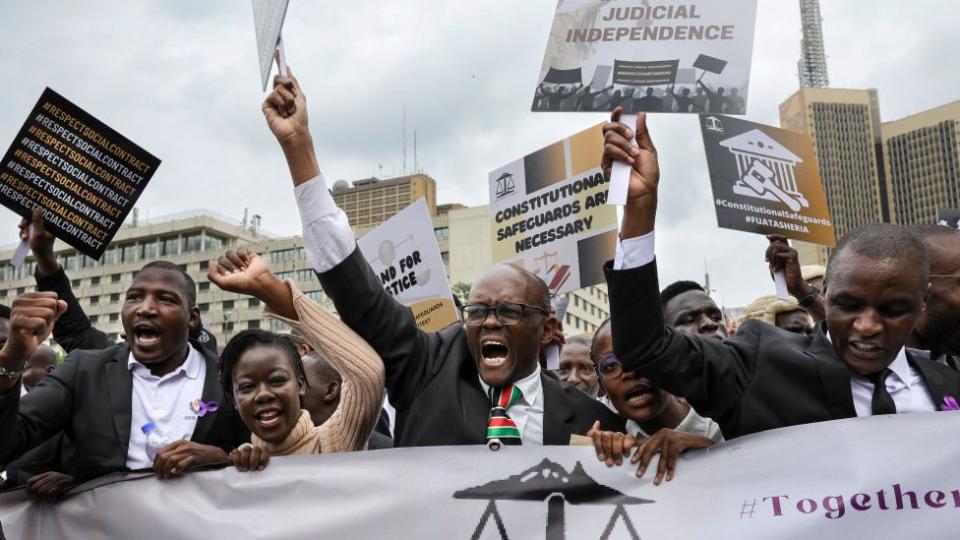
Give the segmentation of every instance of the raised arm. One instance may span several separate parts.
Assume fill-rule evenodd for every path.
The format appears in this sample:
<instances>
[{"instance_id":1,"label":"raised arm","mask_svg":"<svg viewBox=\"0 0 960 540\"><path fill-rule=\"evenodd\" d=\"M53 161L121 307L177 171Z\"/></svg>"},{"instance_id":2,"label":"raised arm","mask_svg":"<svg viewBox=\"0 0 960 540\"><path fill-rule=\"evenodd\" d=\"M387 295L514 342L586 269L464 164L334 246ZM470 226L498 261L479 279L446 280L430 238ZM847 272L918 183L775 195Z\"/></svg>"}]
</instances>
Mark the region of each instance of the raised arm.
<instances>
[{"instance_id":1,"label":"raised arm","mask_svg":"<svg viewBox=\"0 0 960 540\"><path fill-rule=\"evenodd\" d=\"M375 349L386 366L387 387L394 405L401 408L414 398L432 363L439 357L438 350L450 344L438 335L421 332L417 327L412 312L387 293L358 248L346 215L335 203L319 170L307 121L306 97L297 80L292 77L275 77L274 90L266 100L263 109L268 124L287 158L302 223L305 251L325 291L332 299L342 321Z\"/></svg>"},{"instance_id":2,"label":"raised arm","mask_svg":"<svg viewBox=\"0 0 960 540\"><path fill-rule=\"evenodd\" d=\"M364 449L378 419L384 391L384 364L374 350L359 336L338 319L310 300L290 282L281 281L262 261L260 257L243 247L236 251L229 251L216 261L210 261L208 278L223 290L258 297L266 306L268 315L281 320L300 331L316 350L320 352L342 376L341 401L335 413L324 424L321 445L325 452L351 451Z\"/></svg>"},{"instance_id":3,"label":"raised arm","mask_svg":"<svg viewBox=\"0 0 960 540\"><path fill-rule=\"evenodd\" d=\"M732 421L751 369L753 334L758 326L748 324L746 334L721 343L680 334L665 326L660 304L657 268L654 256L654 229L660 173L656 150L646 126L645 114L639 113L635 131L618 122L620 111L614 111L612 121L603 126L605 141L603 163L606 168L615 159L632 164L627 201L624 211L617 256L612 266L608 263L605 267L611 302L611 319L614 349L625 370L636 370L673 394L686 398L697 411L718 421L723 428ZM628 143L636 133L637 148Z\"/></svg>"},{"instance_id":4,"label":"raised arm","mask_svg":"<svg viewBox=\"0 0 960 540\"><path fill-rule=\"evenodd\" d=\"M113 344L107 334L93 327L72 290L69 278L62 267L57 261L53 249L55 239L53 235L45 230L43 215L40 209L34 209L30 220L24 218L19 225L21 239L28 242L36 259L37 265L35 276L38 291L49 291L57 293L58 297L66 303L67 307L66 311L58 320L53 330L53 338L68 353L77 349L100 349L108 347Z\"/></svg>"}]
</instances>

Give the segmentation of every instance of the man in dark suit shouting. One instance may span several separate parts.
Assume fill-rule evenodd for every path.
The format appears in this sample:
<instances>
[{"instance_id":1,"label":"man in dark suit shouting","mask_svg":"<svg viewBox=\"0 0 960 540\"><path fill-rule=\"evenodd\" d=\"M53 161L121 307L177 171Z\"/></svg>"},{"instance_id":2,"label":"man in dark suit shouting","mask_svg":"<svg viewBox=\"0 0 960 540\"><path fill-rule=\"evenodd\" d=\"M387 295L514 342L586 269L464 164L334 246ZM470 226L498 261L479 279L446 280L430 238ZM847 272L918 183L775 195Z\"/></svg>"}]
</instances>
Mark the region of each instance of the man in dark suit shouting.
<instances>
[{"instance_id":1,"label":"man in dark suit shouting","mask_svg":"<svg viewBox=\"0 0 960 540\"><path fill-rule=\"evenodd\" d=\"M305 251L326 292L333 300L341 319L368 342L384 360L390 401L397 410L396 446L483 444L568 444L571 434L584 435L597 419L608 429L622 429L623 423L610 410L573 387L562 384L541 372L538 362L540 347L549 343L558 329L557 320L550 315L549 294L545 284L526 270L509 265L496 265L474 284L463 311L464 324L454 324L435 334L418 330L412 312L387 293L357 247L345 213L336 206L321 175L308 128L306 98L295 78L276 77L274 90L262 106L268 124L284 152L292 175L303 227Z\"/></svg>"},{"instance_id":2,"label":"man in dark suit shouting","mask_svg":"<svg viewBox=\"0 0 960 540\"><path fill-rule=\"evenodd\" d=\"M233 408L224 399L217 377L217 359L188 344L189 331L199 323L195 292L182 270L171 262L150 262L138 271L125 295L121 316L126 342L99 350L74 350L65 362L24 397L19 396L24 361L50 332L53 324L69 305L54 292L27 293L14 300L10 334L0 353L0 463L6 463L64 430L76 449L67 473L80 481L111 472L152 467L160 477L182 473L187 467L228 461L226 450L248 441L249 435ZM152 421L172 443L159 450L155 458L147 454L146 439L140 427Z\"/></svg>"},{"instance_id":3,"label":"man in dark suit shouting","mask_svg":"<svg viewBox=\"0 0 960 540\"><path fill-rule=\"evenodd\" d=\"M728 438L779 427L849 417L938 410L960 394L960 373L910 353L903 346L923 310L930 281L925 249L917 237L897 226L867 226L847 234L834 251L824 283L825 324L813 336L795 335L759 321L748 321L737 334L722 342L685 335L665 327L659 300L656 263L654 257L654 231L659 179L658 158L642 113L638 118L635 133L638 147L629 145L635 131L616 121L620 111L614 111L613 122L605 124L604 168L615 159L632 164L628 199L621 228L621 245L613 265L606 268L611 303L614 349L625 369L634 369L671 393L686 398L697 411L716 420Z\"/></svg>"}]
</instances>

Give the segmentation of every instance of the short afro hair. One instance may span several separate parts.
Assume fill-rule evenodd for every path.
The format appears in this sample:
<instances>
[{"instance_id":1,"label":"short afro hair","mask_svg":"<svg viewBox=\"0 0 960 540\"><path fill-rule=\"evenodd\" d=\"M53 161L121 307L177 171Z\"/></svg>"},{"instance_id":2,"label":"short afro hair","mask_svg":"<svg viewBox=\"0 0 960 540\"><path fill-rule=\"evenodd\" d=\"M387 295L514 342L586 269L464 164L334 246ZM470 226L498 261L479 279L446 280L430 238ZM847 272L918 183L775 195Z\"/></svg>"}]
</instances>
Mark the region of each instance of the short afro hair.
<instances>
[{"instance_id":1,"label":"short afro hair","mask_svg":"<svg viewBox=\"0 0 960 540\"><path fill-rule=\"evenodd\" d=\"M154 268L166 270L177 273L182 276L185 282L185 286L182 290L186 297L189 303L188 307L192 307L196 306L197 294L197 287L194 281L185 270L178 265L166 260L158 260L147 263L143 266L134 274L134 279L141 272L148 269Z\"/></svg>"},{"instance_id":2,"label":"short afro hair","mask_svg":"<svg viewBox=\"0 0 960 540\"><path fill-rule=\"evenodd\" d=\"M233 370L241 357L247 350L257 346L264 346L275 347L286 354L294 367L295 373L303 378L306 385L306 377L302 361L296 346L287 336L258 329L248 329L240 332L230 339L221 355L219 370L219 377L225 396L233 396Z\"/></svg>"},{"instance_id":3,"label":"short afro hair","mask_svg":"<svg viewBox=\"0 0 960 540\"><path fill-rule=\"evenodd\" d=\"M831 262L828 266L824 280L828 285L831 275L836 271L836 263L845 253L849 252L875 260L906 259L911 261L911 266L919 270L923 285L929 283L930 274L927 251L923 243L918 236L903 226L892 224L872 224L855 228L846 234L838 243L831 256Z\"/></svg>"},{"instance_id":4,"label":"short afro hair","mask_svg":"<svg viewBox=\"0 0 960 540\"><path fill-rule=\"evenodd\" d=\"M696 282L685 280L681 280L670 284L660 292L661 309L665 309L666 305L674 298L684 293L691 291L695 291L706 292L704 288Z\"/></svg>"}]
</instances>

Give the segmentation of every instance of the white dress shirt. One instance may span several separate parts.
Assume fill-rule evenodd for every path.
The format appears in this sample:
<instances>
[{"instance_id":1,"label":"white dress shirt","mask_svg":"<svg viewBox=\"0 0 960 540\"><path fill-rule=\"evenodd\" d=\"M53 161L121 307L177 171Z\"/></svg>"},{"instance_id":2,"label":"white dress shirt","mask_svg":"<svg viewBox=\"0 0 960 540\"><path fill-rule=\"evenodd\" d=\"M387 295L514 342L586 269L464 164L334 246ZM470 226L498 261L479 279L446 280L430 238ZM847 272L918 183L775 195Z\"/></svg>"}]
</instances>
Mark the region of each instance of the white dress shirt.
<instances>
[{"instance_id":1,"label":"white dress shirt","mask_svg":"<svg viewBox=\"0 0 960 540\"><path fill-rule=\"evenodd\" d=\"M697 413L691 406L688 413L673 431L705 437L716 443L724 442L724 439L720 427L716 422L709 418L703 417ZM626 429L628 433L638 438L646 438L650 436L637 422L628 419L626 422Z\"/></svg>"},{"instance_id":2,"label":"white dress shirt","mask_svg":"<svg viewBox=\"0 0 960 540\"><path fill-rule=\"evenodd\" d=\"M932 412L937 411L936 405L932 396L920 373L909 364L903 347L889 368L892 372L886 378L885 385L895 404L897 413L922 412ZM869 378L851 372L851 385L855 409L858 417L871 416L874 385Z\"/></svg>"},{"instance_id":3,"label":"white dress shirt","mask_svg":"<svg viewBox=\"0 0 960 540\"><path fill-rule=\"evenodd\" d=\"M541 372L539 364L533 373L513 383L521 391L522 397L512 406L507 410L507 414L516 423L521 435L521 440L524 445L539 446L543 445L543 424L544 404L542 388ZM485 394L489 395L490 386L477 375Z\"/></svg>"},{"instance_id":4,"label":"white dress shirt","mask_svg":"<svg viewBox=\"0 0 960 540\"><path fill-rule=\"evenodd\" d=\"M152 467L152 463L148 458L146 452L146 436L141 432L141 427L148 422L154 422L161 433L170 441L192 437L197 421L197 414L192 407L192 401L201 399L206 375L206 364L202 355L188 344L189 350L187 358L183 364L172 372L160 377L153 376L147 367L135 360L131 352L127 365L132 377L132 394L130 436L126 465L129 469Z\"/></svg>"},{"instance_id":5,"label":"white dress shirt","mask_svg":"<svg viewBox=\"0 0 960 540\"><path fill-rule=\"evenodd\" d=\"M905 351L902 347L895 360L889 367L893 372L887 377L885 384L894 401L898 413L937 411L936 405L920 373L911 366L907 360ZM654 260L654 232L652 231L646 235L621 241L618 240L614 269L623 270L634 268L650 263ZM851 386L855 408L858 417L871 416L872 406L872 398L874 386L870 380L857 374L851 372ZM829 331L826 336L830 341Z\"/></svg>"},{"instance_id":6,"label":"white dress shirt","mask_svg":"<svg viewBox=\"0 0 960 540\"><path fill-rule=\"evenodd\" d=\"M323 273L333 268L346 259L356 247L356 242L346 214L338 207L329 192L322 174L298 186L294 190L301 218L306 256L317 272Z\"/></svg>"}]
</instances>

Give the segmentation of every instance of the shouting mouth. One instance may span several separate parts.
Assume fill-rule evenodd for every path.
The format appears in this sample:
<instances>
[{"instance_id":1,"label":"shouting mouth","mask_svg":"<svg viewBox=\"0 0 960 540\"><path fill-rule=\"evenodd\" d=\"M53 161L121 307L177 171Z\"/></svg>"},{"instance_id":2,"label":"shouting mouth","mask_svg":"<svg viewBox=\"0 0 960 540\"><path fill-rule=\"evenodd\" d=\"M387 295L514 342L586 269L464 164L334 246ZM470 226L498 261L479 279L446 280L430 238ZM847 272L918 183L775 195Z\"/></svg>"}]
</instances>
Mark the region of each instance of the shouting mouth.
<instances>
[{"instance_id":1,"label":"shouting mouth","mask_svg":"<svg viewBox=\"0 0 960 540\"><path fill-rule=\"evenodd\" d=\"M496 368L505 364L509 355L509 348L504 340L496 338L486 338L481 340L480 347L480 351L481 361L484 366L492 368Z\"/></svg>"},{"instance_id":2,"label":"shouting mouth","mask_svg":"<svg viewBox=\"0 0 960 540\"><path fill-rule=\"evenodd\" d=\"M882 347L874 343L858 340L851 340L848 344L849 349L853 355L859 358L867 360L874 360L883 356L887 350Z\"/></svg>"},{"instance_id":3,"label":"shouting mouth","mask_svg":"<svg viewBox=\"0 0 960 540\"><path fill-rule=\"evenodd\" d=\"M134 340L135 344L141 348L150 348L158 344L160 340L160 331L156 326L144 323L139 323L134 326L133 330Z\"/></svg>"}]
</instances>

